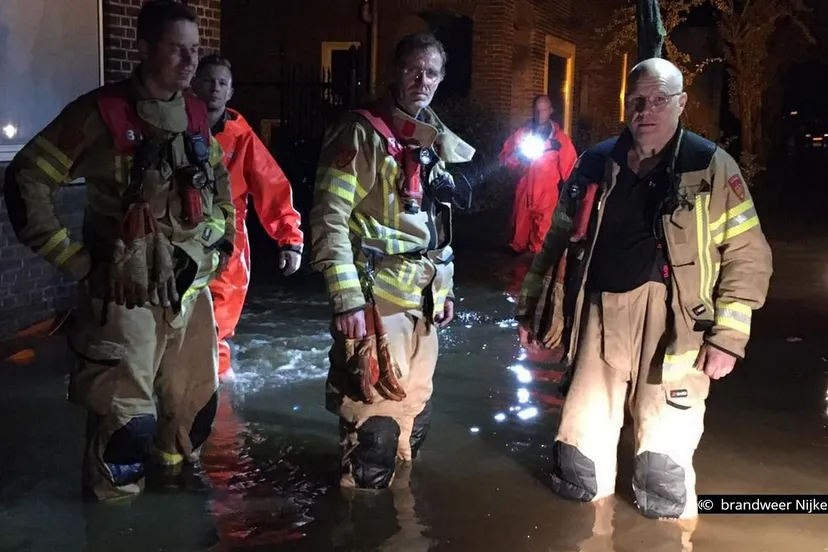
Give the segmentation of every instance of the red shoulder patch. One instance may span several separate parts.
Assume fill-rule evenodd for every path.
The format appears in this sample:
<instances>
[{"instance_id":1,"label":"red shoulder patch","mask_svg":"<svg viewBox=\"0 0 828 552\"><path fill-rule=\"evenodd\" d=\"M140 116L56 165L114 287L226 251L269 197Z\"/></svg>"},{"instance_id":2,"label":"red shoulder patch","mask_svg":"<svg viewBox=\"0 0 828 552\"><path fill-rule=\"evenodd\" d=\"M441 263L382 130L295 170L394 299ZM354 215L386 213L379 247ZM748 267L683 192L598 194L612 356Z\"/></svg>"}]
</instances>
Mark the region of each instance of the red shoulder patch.
<instances>
[{"instance_id":1,"label":"red shoulder patch","mask_svg":"<svg viewBox=\"0 0 828 552\"><path fill-rule=\"evenodd\" d=\"M352 163L357 154L356 148L348 148L343 150L336 156L334 160L334 164L337 169L343 169Z\"/></svg>"},{"instance_id":2,"label":"red shoulder patch","mask_svg":"<svg viewBox=\"0 0 828 552\"><path fill-rule=\"evenodd\" d=\"M740 201L743 201L745 198L745 194L744 185L740 175L736 174L731 177L728 181L728 184Z\"/></svg>"}]
</instances>

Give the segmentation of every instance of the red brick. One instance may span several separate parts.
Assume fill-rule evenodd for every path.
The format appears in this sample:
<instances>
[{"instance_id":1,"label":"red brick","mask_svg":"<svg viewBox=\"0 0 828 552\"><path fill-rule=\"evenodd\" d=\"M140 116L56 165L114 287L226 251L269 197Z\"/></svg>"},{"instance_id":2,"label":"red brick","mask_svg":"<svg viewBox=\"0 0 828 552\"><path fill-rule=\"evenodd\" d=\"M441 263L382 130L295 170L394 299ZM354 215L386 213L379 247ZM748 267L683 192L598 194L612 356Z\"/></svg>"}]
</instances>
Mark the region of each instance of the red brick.
<instances>
[{"instance_id":1,"label":"red brick","mask_svg":"<svg viewBox=\"0 0 828 552\"><path fill-rule=\"evenodd\" d=\"M120 80L127 77L138 62L137 54L136 33L137 16L145 0L103 0L104 26L104 43L105 81L110 82ZM199 17L203 46L204 51L215 51L220 49L221 25L221 0L189 0L188 5L195 10Z\"/></svg>"}]
</instances>

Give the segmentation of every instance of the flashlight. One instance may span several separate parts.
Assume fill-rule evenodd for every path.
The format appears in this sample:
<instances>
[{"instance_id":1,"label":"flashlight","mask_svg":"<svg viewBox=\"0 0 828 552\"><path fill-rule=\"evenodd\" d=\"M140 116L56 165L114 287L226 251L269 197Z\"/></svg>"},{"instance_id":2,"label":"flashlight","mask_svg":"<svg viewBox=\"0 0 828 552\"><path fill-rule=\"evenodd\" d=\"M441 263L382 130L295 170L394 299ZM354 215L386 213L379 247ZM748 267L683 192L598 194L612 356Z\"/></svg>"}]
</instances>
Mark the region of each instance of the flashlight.
<instances>
[{"instance_id":1,"label":"flashlight","mask_svg":"<svg viewBox=\"0 0 828 552\"><path fill-rule=\"evenodd\" d=\"M535 134L528 134L521 138L519 145L519 151L522 156L530 160L534 160L540 157L546 151L546 145L544 140Z\"/></svg>"}]
</instances>

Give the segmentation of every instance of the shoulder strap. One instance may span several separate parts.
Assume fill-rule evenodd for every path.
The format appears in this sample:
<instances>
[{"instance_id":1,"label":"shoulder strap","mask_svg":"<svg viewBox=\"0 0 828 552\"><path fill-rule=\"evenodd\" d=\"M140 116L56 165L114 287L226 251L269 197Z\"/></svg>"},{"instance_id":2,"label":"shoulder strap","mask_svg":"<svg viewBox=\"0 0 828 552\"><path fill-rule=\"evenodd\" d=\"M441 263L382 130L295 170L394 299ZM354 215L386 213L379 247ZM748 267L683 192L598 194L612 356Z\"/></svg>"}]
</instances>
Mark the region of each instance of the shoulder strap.
<instances>
[{"instance_id":1,"label":"shoulder strap","mask_svg":"<svg viewBox=\"0 0 828 552\"><path fill-rule=\"evenodd\" d=\"M386 141L388 151L390 155L395 156L402 151L402 147L396 134L392 129L394 125L387 120L387 115L382 114L375 108L362 109L354 110L354 112L360 115L368 121L371 125Z\"/></svg>"},{"instance_id":2,"label":"shoulder strap","mask_svg":"<svg viewBox=\"0 0 828 552\"><path fill-rule=\"evenodd\" d=\"M101 117L111 134L116 151L123 153L135 147L139 144L144 127L144 123L138 115L128 80L106 85L100 89L97 95L97 103Z\"/></svg>"},{"instance_id":3,"label":"shoulder strap","mask_svg":"<svg viewBox=\"0 0 828 552\"><path fill-rule=\"evenodd\" d=\"M192 93L185 93L184 97L188 120L188 135L201 134L205 144L209 147L210 141L210 132L209 117L206 104Z\"/></svg>"}]
</instances>

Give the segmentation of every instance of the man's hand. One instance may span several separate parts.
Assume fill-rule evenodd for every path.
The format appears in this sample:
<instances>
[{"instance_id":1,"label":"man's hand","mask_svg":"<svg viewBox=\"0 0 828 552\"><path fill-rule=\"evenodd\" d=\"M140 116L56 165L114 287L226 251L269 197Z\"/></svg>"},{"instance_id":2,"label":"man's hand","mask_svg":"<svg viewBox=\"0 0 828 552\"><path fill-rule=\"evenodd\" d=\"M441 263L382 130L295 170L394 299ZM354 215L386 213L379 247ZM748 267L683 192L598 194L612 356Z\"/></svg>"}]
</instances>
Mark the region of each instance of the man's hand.
<instances>
[{"instance_id":1,"label":"man's hand","mask_svg":"<svg viewBox=\"0 0 828 552\"><path fill-rule=\"evenodd\" d=\"M518 326L518 332L520 343L528 352L535 354L539 353L541 349L540 343L536 339L529 327L529 322L526 320L520 320Z\"/></svg>"},{"instance_id":2,"label":"man's hand","mask_svg":"<svg viewBox=\"0 0 828 552\"><path fill-rule=\"evenodd\" d=\"M345 314L335 315L333 320L336 331L342 334L347 338L361 340L367 335L364 309L361 309L357 311Z\"/></svg>"},{"instance_id":3,"label":"man's hand","mask_svg":"<svg viewBox=\"0 0 828 552\"><path fill-rule=\"evenodd\" d=\"M279 266L285 276L289 276L295 273L299 269L301 262L301 254L294 251L287 250L280 253Z\"/></svg>"},{"instance_id":4,"label":"man's hand","mask_svg":"<svg viewBox=\"0 0 828 552\"><path fill-rule=\"evenodd\" d=\"M454 301L450 299L446 299L444 306L444 312L435 316L435 323L438 328L444 328L448 326L454 317Z\"/></svg>"},{"instance_id":5,"label":"man's hand","mask_svg":"<svg viewBox=\"0 0 828 552\"><path fill-rule=\"evenodd\" d=\"M708 344L704 344L701 349L693 367L699 370L703 370L711 379L715 380L723 378L729 374L734 368L737 359L734 356Z\"/></svg>"},{"instance_id":6,"label":"man's hand","mask_svg":"<svg viewBox=\"0 0 828 552\"><path fill-rule=\"evenodd\" d=\"M218 266L216 271L216 275L220 275L227 269L231 256L221 250L219 253L219 261Z\"/></svg>"}]
</instances>

